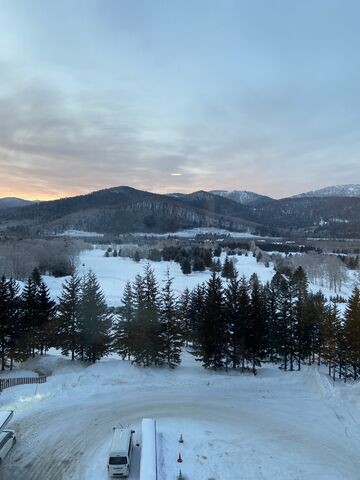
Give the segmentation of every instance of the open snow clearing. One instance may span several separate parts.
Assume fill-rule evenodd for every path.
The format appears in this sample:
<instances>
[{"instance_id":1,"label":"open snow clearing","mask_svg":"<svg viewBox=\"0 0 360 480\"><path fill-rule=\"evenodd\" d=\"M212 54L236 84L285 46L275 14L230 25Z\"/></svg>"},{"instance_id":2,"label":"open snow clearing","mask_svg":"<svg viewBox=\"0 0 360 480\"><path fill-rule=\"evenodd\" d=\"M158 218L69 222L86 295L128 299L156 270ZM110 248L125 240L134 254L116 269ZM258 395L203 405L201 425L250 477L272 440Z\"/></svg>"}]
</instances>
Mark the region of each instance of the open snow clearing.
<instances>
[{"instance_id":1,"label":"open snow clearing","mask_svg":"<svg viewBox=\"0 0 360 480\"><path fill-rule=\"evenodd\" d=\"M113 426L119 423L129 425L139 433L142 417L157 418L159 479L174 479L179 472L178 455L180 451L183 458L181 469L186 479L209 480L263 479L280 480L290 479L295 480L357 480L360 467L358 449L360 441L357 386L333 385L313 368L307 368L302 372L285 373L274 367L260 368L258 376L236 373L217 373L205 371L186 354L183 364L176 370L136 367L125 361L110 358L87 368L62 357L52 356L28 362L24 368L41 370L46 364L53 374L46 384L17 386L4 391L1 398L2 408L15 411L11 427L17 430L18 443L1 467L1 478L5 480L26 478L32 480L107 479L107 465ZM130 479L139 479L139 449L135 446ZM183 445L178 442L180 433L184 439Z\"/></svg>"}]
</instances>

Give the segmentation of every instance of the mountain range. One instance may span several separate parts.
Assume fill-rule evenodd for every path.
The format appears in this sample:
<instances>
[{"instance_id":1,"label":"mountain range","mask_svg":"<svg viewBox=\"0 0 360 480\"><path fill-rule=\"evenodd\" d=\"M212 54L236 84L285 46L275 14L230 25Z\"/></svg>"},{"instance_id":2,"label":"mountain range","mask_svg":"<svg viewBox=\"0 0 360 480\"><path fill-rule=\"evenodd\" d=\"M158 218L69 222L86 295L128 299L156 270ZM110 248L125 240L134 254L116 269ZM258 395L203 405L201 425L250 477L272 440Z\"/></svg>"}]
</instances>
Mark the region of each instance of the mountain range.
<instances>
[{"instance_id":1,"label":"mountain range","mask_svg":"<svg viewBox=\"0 0 360 480\"><path fill-rule=\"evenodd\" d=\"M197 227L213 227L238 231L245 231L263 235L307 237L360 238L360 184L330 187L278 200L251 192L218 190L209 192L200 191L189 194L178 193L165 195L147 192L124 186L106 189L79 196L15 207L0 210L0 230L7 233L36 234L56 234L72 229L117 235L121 233L136 232L168 232Z\"/></svg>"},{"instance_id":2,"label":"mountain range","mask_svg":"<svg viewBox=\"0 0 360 480\"><path fill-rule=\"evenodd\" d=\"M0 198L0 210L11 208L26 206L33 204L35 202L15 197L3 197L5 198Z\"/></svg>"}]
</instances>

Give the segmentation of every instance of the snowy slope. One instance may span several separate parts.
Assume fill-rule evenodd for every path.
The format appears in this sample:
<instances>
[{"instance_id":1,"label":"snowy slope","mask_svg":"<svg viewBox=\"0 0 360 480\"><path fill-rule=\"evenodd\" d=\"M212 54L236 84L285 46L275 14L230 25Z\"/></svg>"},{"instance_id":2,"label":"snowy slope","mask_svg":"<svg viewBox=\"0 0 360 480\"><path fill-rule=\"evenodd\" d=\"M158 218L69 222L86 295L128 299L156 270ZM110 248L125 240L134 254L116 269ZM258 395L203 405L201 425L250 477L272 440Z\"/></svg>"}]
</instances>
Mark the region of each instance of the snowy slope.
<instances>
[{"instance_id":1,"label":"snowy slope","mask_svg":"<svg viewBox=\"0 0 360 480\"><path fill-rule=\"evenodd\" d=\"M231 191L221 190L214 190L210 192L210 193L224 197L235 201L243 205L255 205L260 202L267 200L271 200L271 198L267 196L258 194L254 192L243 190L235 190Z\"/></svg>"},{"instance_id":2,"label":"snowy slope","mask_svg":"<svg viewBox=\"0 0 360 480\"><path fill-rule=\"evenodd\" d=\"M307 192L296 195L292 198L303 197L360 197L360 184L348 184L344 185L339 185L331 186L320 189Z\"/></svg>"}]
</instances>

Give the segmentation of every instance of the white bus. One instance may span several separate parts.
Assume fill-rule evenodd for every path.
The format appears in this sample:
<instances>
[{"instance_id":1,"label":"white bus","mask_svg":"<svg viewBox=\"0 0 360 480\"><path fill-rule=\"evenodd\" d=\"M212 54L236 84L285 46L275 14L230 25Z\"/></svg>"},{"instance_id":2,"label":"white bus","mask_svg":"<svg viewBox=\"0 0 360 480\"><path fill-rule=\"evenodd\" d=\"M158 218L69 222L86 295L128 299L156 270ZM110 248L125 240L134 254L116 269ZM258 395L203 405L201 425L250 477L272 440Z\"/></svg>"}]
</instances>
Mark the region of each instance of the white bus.
<instances>
[{"instance_id":1,"label":"white bus","mask_svg":"<svg viewBox=\"0 0 360 480\"><path fill-rule=\"evenodd\" d=\"M130 474L130 469L133 445L133 431L128 428L114 428L113 437L109 456L108 467L108 472L111 477L126 477Z\"/></svg>"}]
</instances>

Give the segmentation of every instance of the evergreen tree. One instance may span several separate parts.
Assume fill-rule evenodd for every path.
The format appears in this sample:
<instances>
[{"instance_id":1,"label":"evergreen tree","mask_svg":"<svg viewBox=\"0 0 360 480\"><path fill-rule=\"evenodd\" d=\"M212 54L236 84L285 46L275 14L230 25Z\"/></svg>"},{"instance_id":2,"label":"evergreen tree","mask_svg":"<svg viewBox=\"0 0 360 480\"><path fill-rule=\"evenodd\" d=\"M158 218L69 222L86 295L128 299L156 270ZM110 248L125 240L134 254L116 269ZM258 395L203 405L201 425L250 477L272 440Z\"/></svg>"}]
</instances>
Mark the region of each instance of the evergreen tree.
<instances>
[{"instance_id":1,"label":"evergreen tree","mask_svg":"<svg viewBox=\"0 0 360 480\"><path fill-rule=\"evenodd\" d=\"M162 342L161 347L161 355L166 363L172 368L181 363L181 348L183 343L181 333L180 321L178 314L178 307L172 287L173 279L170 278L169 270L168 270L164 286L161 293L160 319L161 327L161 338Z\"/></svg>"},{"instance_id":2,"label":"evergreen tree","mask_svg":"<svg viewBox=\"0 0 360 480\"><path fill-rule=\"evenodd\" d=\"M205 302L206 288L204 283L202 283L197 285L190 295L189 314L189 333L191 340L191 348L192 350L196 349L196 344L198 343L198 339L201 338L201 331L204 320L205 314Z\"/></svg>"},{"instance_id":3,"label":"evergreen tree","mask_svg":"<svg viewBox=\"0 0 360 480\"><path fill-rule=\"evenodd\" d=\"M14 279L10 278L7 282L8 296L9 301L7 311L8 325L6 339L6 351L7 355L10 360L10 369L13 368L14 361L22 361L26 359L28 354L27 349L25 350L22 338L24 333L21 312L21 300L19 295L20 287Z\"/></svg>"},{"instance_id":4,"label":"evergreen tree","mask_svg":"<svg viewBox=\"0 0 360 480\"><path fill-rule=\"evenodd\" d=\"M205 249L203 255L203 262L206 268L211 268L212 264L212 254L211 250Z\"/></svg>"},{"instance_id":5,"label":"evergreen tree","mask_svg":"<svg viewBox=\"0 0 360 480\"><path fill-rule=\"evenodd\" d=\"M41 276L40 271L37 267L35 267L31 275L31 278L38 288L39 287L40 287L42 280Z\"/></svg>"},{"instance_id":6,"label":"evergreen tree","mask_svg":"<svg viewBox=\"0 0 360 480\"><path fill-rule=\"evenodd\" d=\"M213 253L214 257L220 257L221 255L221 249L218 245L214 250Z\"/></svg>"},{"instance_id":7,"label":"evergreen tree","mask_svg":"<svg viewBox=\"0 0 360 480\"><path fill-rule=\"evenodd\" d=\"M113 347L115 351L125 359L127 357L130 359L134 352L134 342L136 338L135 323L134 324L135 314L134 295L131 283L128 281L125 286L125 287L122 299L122 305L120 309L120 315L114 323L113 330Z\"/></svg>"},{"instance_id":8,"label":"evergreen tree","mask_svg":"<svg viewBox=\"0 0 360 480\"><path fill-rule=\"evenodd\" d=\"M249 301L246 281L243 277L240 281L235 275L230 281L230 282L224 291L224 308L225 322L228 339L228 355L233 369L243 365L244 359L245 337L245 328L247 323L247 319L249 307Z\"/></svg>"},{"instance_id":9,"label":"evergreen tree","mask_svg":"<svg viewBox=\"0 0 360 480\"><path fill-rule=\"evenodd\" d=\"M205 270L205 266L203 261L201 257L195 257L192 264L192 270L195 271L200 271L200 272Z\"/></svg>"},{"instance_id":10,"label":"evergreen tree","mask_svg":"<svg viewBox=\"0 0 360 480\"><path fill-rule=\"evenodd\" d=\"M339 335L341 331L341 324L337 307L335 303L332 305L327 307L326 312L324 319L322 333L323 331L322 357L328 367L328 373L335 381L336 368L339 358L339 351L338 347L339 339Z\"/></svg>"},{"instance_id":11,"label":"evergreen tree","mask_svg":"<svg viewBox=\"0 0 360 480\"><path fill-rule=\"evenodd\" d=\"M110 341L111 315L109 314L104 295L101 289L94 273L89 271L83 282L81 296L81 325L80 336L80 347L78 351L82 360L85 359L90 362L94 363L110 351Z\"/></svg>"},{"instance_id":12,"label":"evergreen tree","mask_svg":"<svg viewBox=\"0 0 360 480\"><path fill-rule=\"evenodd\" d=\"M135 255L134 253L133 260L138 263L139 263L141 259L140 254L138 250L136 250Z\"/></svg>"},{"instance_id":13,"label":"evergreen tree","mask_svg":"<svg viewBox=\"0 0 360 480\"><path fill-rule=\"evenodd\" d=\"M0 337L1 359L1 370L5 370L6 365L7 345L7 338L10 326L9 325L9 317L8 313L10 300L9 295L8 287L8 283L4 275L0 280Z\"/></svg>"},{"instance_id":14,"label":"evergreen tree","mask_svg":"<svg viewBox=\"0 0 360 480\"><path fill-rule=\"evenodd\" d=\"M328 314L327 312L326 299L321 291L314 294L308 293L306 302L304 315L306 320L306 324L309 330L310 344L308 355L308 363L310 364L314 363L317 357L318 364L320 364L321 354L324 338L324 320Z\"/></svg>"},{"instance_id":15,"label":"evergreen tree","mask_svg":"<svg viewBox=\"0 0 360 480\"><path fill-rule=\"evenodd\" d=\"M80 343L81 308L80 302L81 294L81 280L75 273L69 278L71 279L66 280L62 288L62 292L59 301L57 321L57 331L58 345L61 349L63 355L67 355L71 354L71 359L74 360L76 352L79 351Z\"/></svg>"},{"instance_id":16,"label":"evergreen tree","mask_svg":"<svg viewBox=\"0 0 360 480\"><path fill-rule=\"evenodd\" d=\"M183 257L180 264L181 270L183 274L190 274L192 270L191 263L188 257Z\"/></svg>"},{"instance_id":17,"label":"evergreen tree","mask_svg":"<svg viewBox=\"0 0 360 480\"><path fill-rule=\"evenodd\" d=\"M266 323L265 316L266 314L264 298L262 294L261 287L257 275L253 274L250 280L250 300L248 320L246 331L246 350L248 358L252 365L252 370L255 375L256 373L256 366L260 366L266 349L266 345L265 341L266 337Z\"/></svg>"},{"instance_id":18,"label":"evergreen tree","mask_svg":"<svg viewBox=\"0 0 360 480\"><path fill-rule=\"evenodd\" d=\"M144 277L138 275L135 280L134 287L135 310L134 329L135 335L133 343L133 359L135 363L145 366L162 363L161 353L162 349L161 326L159 319L159 296L157 283L152 269L148 264L145 268Z\"/></svg>"},{"instance_id":19,"label":"evergreen tree","mask_svg":"<svg viewBox=\"0 0 360 480\"><path fill-rule=\"evenodd\" d=\"M222 267L222 271L221 273L222 277L226 278L227 279L231 278L231 277L233 274L233 265L230 261L227 255L224 262L224 263Z\"/></svg>"},{"instance_id":20,"label":"evergreen tree","mask_svg":"<svg viewBox=\"0 0 360 480\"><path fill-rule=\"evenodd\" d=\"M220 273L222 271L222 267L221 262L219 258L215 259L217 260L213 260L211 268L211 271L216 273Z\"/></svg>"},{"instance_id":21,"label":"evergreen tree","mask_svg":"<svg viewBox=\"0 0 360 480\"><path fill-rule=\"evenodd\" d=\"M204 307L204 314L201 318L197 337L195 342L193 354L197 355L197 360L201 360L205 368L211 368L215 370L222 368L226 363L228 343L228 334L225 323L225 317L223 311L223 294L221 281L219 277L214 273L206 285L206 289Z\"/></svg>"},{"instance_id":22,"label":"evergreen tree","mask_svg":"<svg viewBox=\"0 0 360 480\"><path fill-rule=\"evenodd\" d=\"M180 297L178 303L178 313L180 320L181 330L184 343L187 345L189 341L191 341L192 336L191 325L192 325L191 318L191 295L189 289L185 288Z\"/></svg>"},{"instance_id":23,"label":"evergreen tree","mask_svg":"<svg viewBox=\"0 0 360 480\"><path fill-rule=\"evenodd\" d=\"M277 362L279 359L278 353L279 349L279 341L281 337L279 334L279 312L280 308L279 303L279 279L281 283L282 278L280 274L276 273L273 277L270 283L267 283L265 290L266 316L266 335L267 351L270 362Z\"/></svg>"},{"instance_id":24,"label":"evergreen tree","mask_svg":"<svg viewBox=\"0 0 360 480\"><path fill-rule=\"evenodd\" d=\"M54 345L55 340L53 327L54 327L53 321L55 316L56 306L55 302L51 299L49 290L45 283L41 281L37 294L38 310L38 315L37 324L38 332L37 336L38 346L41 356L46 351L50 344Z\"/></svg>"},{"instance_id":25,"label":"evergreen tree","mask_svg":"<svg viewBox=\"0 0 360 480\"><path fill-rule=\"evenodd\" d=\"M38 288L32 278L29 278L23 290L21 297L22 333L21 337L22 345L22 349L27 349L29 355L35 358L35 350L39 343L38 341L39 327L38 321L39 317L38 292Z\"/></svg>"},{"instance_id":26,"label":"evergreen tree","mask_svg":"<svg viewBox=\"0 0 360 480\"><path fill-rule=\"evenodd\" d=\"M346 361L351 367L354 380L358 379L360 372L360 292L358 287L355 287L348 301L348 302L345 314L345 339L347 350L347 356Z\"/></svg>"},{"instance_id":27,"label":"evergreen tree","mask_svg":"<svg viewBox=\"0 0 360 480\"><path fill-rule=\"evenodd\" d=\"M298 370L301 368L301 364L305 358L309 356L311 344L311 326L307 320L306 313L306 308L308 293L307 289L308 287L307 277L302 267L298 267L292 276L291 281L291 287L293 291L294 305L293 311L294 313L294 331L292 332L294 336L295 354L297 356Z\"/></svg>"}]
</instances>

